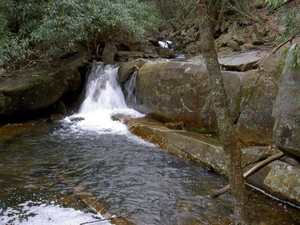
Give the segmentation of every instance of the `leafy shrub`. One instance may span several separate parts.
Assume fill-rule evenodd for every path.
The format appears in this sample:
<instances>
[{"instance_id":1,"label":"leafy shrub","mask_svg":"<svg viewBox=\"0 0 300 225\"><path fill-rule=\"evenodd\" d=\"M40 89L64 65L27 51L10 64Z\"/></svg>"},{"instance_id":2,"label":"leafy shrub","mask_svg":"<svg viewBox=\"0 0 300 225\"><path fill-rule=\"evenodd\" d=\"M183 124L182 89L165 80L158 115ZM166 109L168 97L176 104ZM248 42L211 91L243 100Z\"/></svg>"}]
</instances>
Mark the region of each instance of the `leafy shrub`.
<instances>
[{"instance_id":1,"label":"leafy shrub","mask_svg":"<svg viewBox=\"0 0 300 225\"><path fill-rule=\"evenodd\" d=\"M52 0L45 1L33 0L14 1L13 0L2 0L0 3L0 12L1 16L0 21L0 68L12 61L24 60L29 56L33 56L37 57L44 54L48 57L57 57L69 51L75 50L78 44L88 45L93 42L96 46L98 41L116 40L125 42L132 40L145 38L146 31L156 28L159 22L159 11L154 5L147 3L141 3L137 0Z\"/></svg>"}]
</instances>

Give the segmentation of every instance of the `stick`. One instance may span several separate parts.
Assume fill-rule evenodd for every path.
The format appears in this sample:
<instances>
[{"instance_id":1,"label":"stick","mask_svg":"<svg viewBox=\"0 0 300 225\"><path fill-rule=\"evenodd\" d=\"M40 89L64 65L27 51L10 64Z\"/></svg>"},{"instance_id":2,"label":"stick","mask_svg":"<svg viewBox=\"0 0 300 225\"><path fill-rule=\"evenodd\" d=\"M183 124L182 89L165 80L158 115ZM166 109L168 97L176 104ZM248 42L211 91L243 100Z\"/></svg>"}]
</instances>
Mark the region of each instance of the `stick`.
<instances>
[{"instance_id":1,"label":"stick","mask_svg":"<svg viewBox=\"0 0 300 225\"><path fill-rule=\"evenodd\" d=\"M285 155L284 153L280 151L279 153L275 154L260 162L253 167L249 170L243 174L244 179L245 179L252 175L258 171L262 168L266 166L270 163L284 156ZM231 189L230 185L228 185L226 186L212 194L211 197L217 197L225 193Z\"/></svg>"},{"instance_id":2,"label":"stick","mask_svg":"<svg viewBox=\"0 0 300 225\"><path fill-rule=\"evenodd\" d=\"M270 53L270 55L273 55L274 54L283 46L294 39L299 32L298 30L297 32L296 32L286 40L274 48Z\"/></svg>"}]
</instances>

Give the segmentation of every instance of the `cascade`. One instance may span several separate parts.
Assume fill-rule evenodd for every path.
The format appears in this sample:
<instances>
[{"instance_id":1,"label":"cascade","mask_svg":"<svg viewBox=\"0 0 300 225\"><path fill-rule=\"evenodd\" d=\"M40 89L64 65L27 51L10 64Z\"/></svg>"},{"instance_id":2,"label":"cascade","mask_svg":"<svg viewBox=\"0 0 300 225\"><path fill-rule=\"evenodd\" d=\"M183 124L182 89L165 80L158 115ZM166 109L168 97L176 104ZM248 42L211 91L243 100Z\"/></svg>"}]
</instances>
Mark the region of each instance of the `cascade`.
<instances>
[{"instance_id":1,"label":"cascade","mask_svg":"<svg viewBox=\"0 0 300 225\"><path fill-rule=\"evenodd\" d=\"M124 85L124 87L126 95L126 104L131 107L136 106L137 104L137 99L136 97L137 93L136 84L137 76L137 72L135 71L130 78Z\"/></svg>"},{"instance_id":2,"label":"cascade","mask_svg":"<svg viewBox=\"0 0 300 225\"><path fill-rule=\"evenodd\" d=\"M85 99L80 108L79 113L90 113L99 110L106 110L123 109L127 108L125 101L124 96L120 87L117 81L118 67L113 65L108 65L98 64L93 67L91 72L87 83Z\"/></svg>"},{"instance_id":3,"label":"cascade","mask_svg":"<svg viewBox=\"0 0 300 225\"><path fill-rule=\"evenodd\" d=\"M134 110L127 107L123 93L117 79L118 73L118 66L109 64L105 65L102 63L95 63L92 69L87 82L86 89L85 98L77 114L66 119L71 121L75 118L82 118L75 124L76 128L81 127L79 128L85 129L101 131L108 132L127 132L127 129L125 125L111 119L112 115L118 114L122 114L129 115L133 117L139 117L143 115ZM129 91L132 97L133 91ZM130 88L133 88L133 83Z\"/></svg>"}]
</instances>

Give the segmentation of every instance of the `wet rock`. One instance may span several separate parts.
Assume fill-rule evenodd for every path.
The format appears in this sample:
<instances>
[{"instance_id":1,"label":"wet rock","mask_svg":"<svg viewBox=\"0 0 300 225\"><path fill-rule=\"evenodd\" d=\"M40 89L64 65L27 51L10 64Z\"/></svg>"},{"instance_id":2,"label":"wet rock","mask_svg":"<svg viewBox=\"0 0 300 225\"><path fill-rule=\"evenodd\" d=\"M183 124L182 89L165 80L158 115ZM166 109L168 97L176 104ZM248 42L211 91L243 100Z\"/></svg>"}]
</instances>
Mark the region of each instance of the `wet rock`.
<instances>
[{"instance_id":1,"label":"wet rock","mask_svg":"<svg viewBox=\"0 0 300 225\"><path fill-rule=\"evenodd\" d=\"M180 156L184 158L193 158L199 160L197 161L220 173L225 173L226 169L226 164L225 159L223 154L223 150L220 144L217 140L214 140L207 136L183 130L179 131L171 130L165 127L164 124L151 119L144 118L142 119L133 119L125 120L125 123L128 125L131 132L137 135L150 142L157 144L162 147L166 151Z\"/></svg>"},{"instance_id":2,"label":"wet rock","mask_svg":"<svg viewBox=\"0 0 300 225\"><path fill-rule=\"evenodd\" d=\"M148 61L138 70L137 84L139 105L134 106L135 109L142 112L150 115L165 122L170 122L183 121L187 129L194 129L204 133L218 132L217 124L210 97L208 75L206 71L202 56L196 56L186 61L170 61L166 60ZM253 56L253 61L250 60L250 64L255 62L264 56L257 64L260 69L243 72L235 72L223 71L225 86L232 120L236 125L240 141L247 145L270 145L274 143L273 135L274 119L272 116L272 112L278 89L282 68L281 62L276 61L277 55L275 54L265 55L265 52L253 51L243 55L246 59L248 54ZM234 56L228 57L227 60L235 60ZM248 66L244 62L238 65ZM239 62L244 61L242 56L240 60Z\"/></svg>"},{"instance_id":3,"label":"wet rock","mask_svg":"<svg viewBox=\"0 0 300 225\"><path fill-rule=\"evenodd\" d=\"M35 120L37 121L33 121L25 123L11 124L7 124L1 127L0 128L0 140L3 144L6 141L8 141L13 138L15 138L19 135L21 135L27 132L32 130L37 129L45 125L45 121L43 120ZM1 150L6 150L4 149L0 149Z\"/></svg>"},{"instance_id":4,"label":"wet rock","mask_svg":"<svg viewBox=\"0 0 300 225\"><path fill-rule=\"evenodd\" d=\"M62 70L59 68L54 68L52 69L48 68L44 68L30 69L26 71L20 71L18 75L14 78L8 79L0 79L0 100L1 104L0 111L0 115L18 115L35 110L43 109L52 105L58 101L62 96L68 92L79 89L81 80L80 75L76 68L70 68L67 70Z\"/></svg>"},{"instance_id":5,"label":"wet rock","mask_svg":"<svg viewBox=\"0 0 300 225\"><path fill-rule=\"evenodd\" d=\"M125 118L128 118L128 114L126 117L126 114L118 113L111 115L111 119L114 121L116 121L123 122Z\"/></svg>"},{"instance_id":6,"label":"wet rock","mask_svg":"<svg viewBox=\"0 0 300 225\"><path fill-rule=\"evenodd\" d=\"M76 122L77 122L85 120L83 117L73 117L69 119L71 120L69 121Z\"/></svg>"},{"instance_id":7,"label":"wet rock","mask_svg":"<svg viewBox=\"0 0 300 225\"><path fill-rule=\"evenodd\" d=\"M121 63L118 72L118 79L121 83L125 83L133 73L143 66L147 61L148 60L142 59L137 59L127 62Z\"/></svg>"}]
</instances>

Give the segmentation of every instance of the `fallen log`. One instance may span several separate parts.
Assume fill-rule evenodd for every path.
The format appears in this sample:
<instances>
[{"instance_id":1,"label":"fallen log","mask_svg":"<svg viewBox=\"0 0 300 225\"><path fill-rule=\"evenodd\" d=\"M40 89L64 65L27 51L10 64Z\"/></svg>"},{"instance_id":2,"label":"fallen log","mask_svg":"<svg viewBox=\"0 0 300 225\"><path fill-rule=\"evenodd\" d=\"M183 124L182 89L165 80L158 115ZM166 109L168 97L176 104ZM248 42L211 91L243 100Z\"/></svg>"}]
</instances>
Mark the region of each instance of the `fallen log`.
<instances>
[{"instance_id":1,"label":"fallen log","mask_svg":"<svg viewBox=\"0 0 300 225\"><path fill-rule=\"evenodd\" d=\"M245 179L252 175L261 169L266 166L270 163L284 156L285 155L284 153L280 151L280 152L273 155L262 161L258 163L253 167L249 170L243 174L244 179ZM217 197L225 193L231 189L230 185L228 185L226 186L212 194L211 197Z\"/></svg>"}]
</instances>

